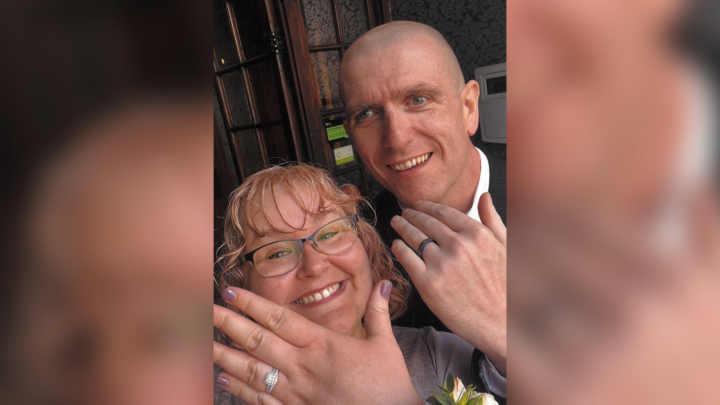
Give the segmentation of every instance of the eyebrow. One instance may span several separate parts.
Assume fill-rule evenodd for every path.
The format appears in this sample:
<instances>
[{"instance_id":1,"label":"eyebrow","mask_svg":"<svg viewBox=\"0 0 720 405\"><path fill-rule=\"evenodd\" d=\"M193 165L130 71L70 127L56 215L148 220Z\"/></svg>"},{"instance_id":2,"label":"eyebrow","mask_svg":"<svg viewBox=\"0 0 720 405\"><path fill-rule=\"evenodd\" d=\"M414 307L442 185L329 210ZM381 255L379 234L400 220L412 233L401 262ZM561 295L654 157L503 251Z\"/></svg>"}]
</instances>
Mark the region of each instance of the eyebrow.
<instances>
[{"instance_id":1,"label":"eyebrow","mask_svg":"<svg viewBox=\"0 0 720 405\"><path fill-rule=\"evenodd\" d=\"M415 85L402 89L392 96L400 95L398 98L405 98L416 95L428 95L432 97L437 98L441 97L444 93L441 87L439 86L424 82L422 82Z\"/></svg>"},{"instance_id":2,"label":"eyebrow","mask_svg":"<svg viewBox=\"0 0 720 405\"><path fill-rule=\"evenodd\" d=\"M421 82L393 92L391 95L391 99L406 99L411 96L426 95L436 99L443 98L444 94L442 87L426 82ZM377 103L363 103L346 109L346 113L348 116L353 115L357 112L367 109L375 107Z\"/></svg>"},{"instance_id":3,"label":"eyebrow","mask_svg":"<svg viewBox=\"0 0 720 405\"><path fill-rule=\"evenodd\" d=\"M263 236L256 240L261 241L269 238L274 237L280 234L282 235L286 235L286 232L281 232L274 228L269 229L271 230L264 230ZM305 214L313 219L318 220L322 219L327 216L330 212L317 213L313 213L309 212Z\"/></svg>"}]
</instances>

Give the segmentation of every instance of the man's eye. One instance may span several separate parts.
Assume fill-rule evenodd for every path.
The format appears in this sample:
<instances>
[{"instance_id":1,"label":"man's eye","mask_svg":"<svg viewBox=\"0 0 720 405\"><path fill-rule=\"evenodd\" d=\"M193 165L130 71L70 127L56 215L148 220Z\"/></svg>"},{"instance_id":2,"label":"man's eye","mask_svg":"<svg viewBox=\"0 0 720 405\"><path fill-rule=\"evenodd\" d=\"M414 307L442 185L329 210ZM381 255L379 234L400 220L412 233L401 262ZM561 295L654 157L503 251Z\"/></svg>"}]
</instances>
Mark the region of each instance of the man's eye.
<instances>
[{"instance_id":1,"label":"man's eye","mask_svg":"<svg viewBox=\"0 0 720 405\"><path fill-rule=\"evenodd\" d=\"M356 115L356 119L361 120L363 120L369 118L372 114L373 113L369 110L363 110Z\"/></svg>"},{"instance_id":2,"label":"man's eye","mask_svg":"<svg viewBox=\"0 0 720 405\"><path fill-rule=\"evenodd\" d=\"M420 105L424 104L427 100L427 97L421 96L417 96L412 98L412 104L415 105Z\"/></svg>"}]
</instances>

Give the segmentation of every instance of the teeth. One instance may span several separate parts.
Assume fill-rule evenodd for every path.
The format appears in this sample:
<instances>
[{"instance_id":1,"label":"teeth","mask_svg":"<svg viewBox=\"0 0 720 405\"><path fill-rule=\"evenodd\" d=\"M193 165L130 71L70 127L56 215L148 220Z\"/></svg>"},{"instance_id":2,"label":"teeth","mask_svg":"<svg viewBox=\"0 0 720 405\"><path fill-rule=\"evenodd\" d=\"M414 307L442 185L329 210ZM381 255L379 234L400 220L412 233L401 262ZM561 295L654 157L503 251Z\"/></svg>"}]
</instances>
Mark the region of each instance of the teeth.
<instances>
[{"instance_id":1,"label":"teeth","mask_svg":"<svg viewBox=\"0 0 720 405\"><path fill-rule=\"evenodd\" d=\"M315 293L301 298L293 302L298 305L304 305L322 300L329 297L339 289L341 283L338 283L330 287L324 289L320 292Z\"/></svg>"},{"instance_id":2,"label":"teeth","mask_svg":"<svg viewBox=\"0 0 720 405\"><path fill-rule=\"evenodd\" d=\"M401 163L397 164L390 165L393 170L398 171L403 171L411 168L418 164L426 161L430 157L430 153L428 153Z\"/></svg>"}]
</instances>

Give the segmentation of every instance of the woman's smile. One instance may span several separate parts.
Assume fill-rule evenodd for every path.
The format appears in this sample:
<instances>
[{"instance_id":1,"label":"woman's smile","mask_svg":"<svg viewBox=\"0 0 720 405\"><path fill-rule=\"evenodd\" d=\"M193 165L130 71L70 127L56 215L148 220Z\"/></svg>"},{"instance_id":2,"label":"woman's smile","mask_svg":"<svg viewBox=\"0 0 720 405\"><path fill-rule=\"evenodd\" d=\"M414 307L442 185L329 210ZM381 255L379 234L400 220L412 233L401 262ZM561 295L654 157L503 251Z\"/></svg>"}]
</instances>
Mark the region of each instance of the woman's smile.
<instances>
[{"instance_id":1,"label":"woman's smile","mask_svg":"<svg viewBox=\"0 0 720 405\"><path fill-rule=\"evenodd\" d=\"M346 281L335 283L323 288L316 289L302 295L302 297L294 301L292 305L303 309L312 308L329 302L341 295L345 290L347 284Z\"/></svg>"}]
</instances>

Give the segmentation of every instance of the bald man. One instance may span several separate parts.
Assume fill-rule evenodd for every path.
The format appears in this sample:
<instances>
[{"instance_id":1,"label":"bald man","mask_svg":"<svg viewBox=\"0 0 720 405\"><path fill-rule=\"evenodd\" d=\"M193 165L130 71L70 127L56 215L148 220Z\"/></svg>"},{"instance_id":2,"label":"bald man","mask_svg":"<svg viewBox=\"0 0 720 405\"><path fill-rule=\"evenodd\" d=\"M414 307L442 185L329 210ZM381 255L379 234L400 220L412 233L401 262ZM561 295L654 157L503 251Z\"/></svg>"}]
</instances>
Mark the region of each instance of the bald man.
<instances>
[{"instance_id":1,"label":"bald man","mask_svg":"<svg viewBox=\"0 0 720 405\"><path fill-rule=\"evenodd\" d=\"M379 26L363 35L347 50L340 67L340 90L346 111L345 129L353 140L358 153L373 176L385 189L375 200L379 229L388 242L392 241L393 252L415 285L408 313L398 324L417 327L432 326L442 330L445 326L476 347L473 362L477 367L490 369L487 359L504 375L506 352L506 268L505 227L487 192L490 187L498 193L496 200L505 203L504 162L497 165L503 176L491 176L491 164L483 152L473 146L470 137L477 131L479 85L474 79L465 83L459 64L451 48L441 34L431 27L416 22L398 21ZM504 391L504 378L488 379L502 386L495 391ZM422 257L416 253L423 244ZM436 243L422 243L429 238Z\"/></svg>"}]
</instances>

